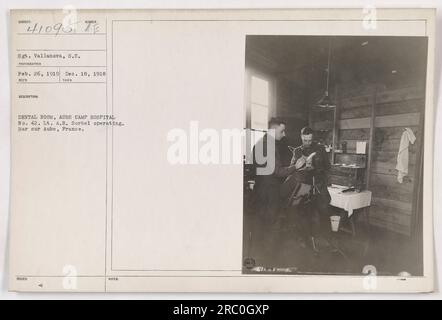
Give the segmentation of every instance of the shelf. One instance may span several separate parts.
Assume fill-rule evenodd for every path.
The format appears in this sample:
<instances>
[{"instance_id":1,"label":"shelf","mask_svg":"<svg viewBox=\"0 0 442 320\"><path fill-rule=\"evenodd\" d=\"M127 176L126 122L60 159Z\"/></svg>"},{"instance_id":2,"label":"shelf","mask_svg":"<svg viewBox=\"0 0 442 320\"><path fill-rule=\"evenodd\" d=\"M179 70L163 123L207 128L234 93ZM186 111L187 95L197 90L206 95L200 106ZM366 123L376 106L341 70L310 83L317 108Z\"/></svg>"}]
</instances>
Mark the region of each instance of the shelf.
<instances>
[{"instance_id":1,"label":"shelf","mask_svg":"<svg viewBox=\"0 0 442 320\"><path fill-rule=\"evenodd\" d=\"M355 166L342 164L338 164L334 163L333 165L332 163L332 166L340 168L355 169L364 169L366 168L365 164L364 166L359 165Z\"/></svg>"},{"instance_id":2,"label":"shelf","mask_svg":"<svg viewBox=\"0 0 442 320\"><path fill-rule=\"evenodd\" d=\"M338 155L338 154L341 155L352 155L363 156L367 156L367 154L365 153L348 152L345 153L341 152L336 152L335 150L335 154Z\"/></svg>"}]
</instances>

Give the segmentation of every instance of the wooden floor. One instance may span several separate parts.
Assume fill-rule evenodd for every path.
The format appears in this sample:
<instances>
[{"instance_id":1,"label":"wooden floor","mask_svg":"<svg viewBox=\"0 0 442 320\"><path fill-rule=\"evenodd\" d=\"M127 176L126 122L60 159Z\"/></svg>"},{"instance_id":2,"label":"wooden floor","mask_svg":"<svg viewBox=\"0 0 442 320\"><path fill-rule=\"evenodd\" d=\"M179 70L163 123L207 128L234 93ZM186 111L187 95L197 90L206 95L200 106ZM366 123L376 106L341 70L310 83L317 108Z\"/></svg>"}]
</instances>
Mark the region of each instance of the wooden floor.
<instances>
[{"instance_id":1,"label":"wooden floor","mask_svg":"<svg viewBox=\"0 0 442 320\"><path fill-rule=\"evenodd\" d=\"M257 232L251 227L258 220L254 216L249 214L244 217L244 233L243 258L252 258L255 266L267 268L292 268L301 274L362 274L363 267L369 265L375 266L378 275L396 275L404 271L416 276L422 273L421 267L417 261L415 248L409 238L392 232L373 227L367 230L356 222L359 233L355 236L344 232L332 233L320 238L319 254L314 252L309 245L305 246L304 240L300 236L296 224L282 223L266 232ZM255 272L250 267L244 268L244 272Z\"/></svg>"}]
</instances>

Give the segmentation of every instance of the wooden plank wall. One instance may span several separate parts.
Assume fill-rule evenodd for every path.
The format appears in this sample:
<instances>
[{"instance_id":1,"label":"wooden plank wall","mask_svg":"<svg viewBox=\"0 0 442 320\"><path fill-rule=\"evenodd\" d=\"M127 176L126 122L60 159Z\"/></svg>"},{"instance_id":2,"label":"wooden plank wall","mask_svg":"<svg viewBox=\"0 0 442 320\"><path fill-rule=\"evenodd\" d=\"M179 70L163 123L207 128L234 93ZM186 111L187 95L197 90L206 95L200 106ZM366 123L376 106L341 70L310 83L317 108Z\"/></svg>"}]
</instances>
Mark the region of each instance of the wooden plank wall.
<instances>
[{"instance_id":1,"label":"wooden plank wall","mask_svg":"<svg viewBox=\"0 0 442 320\"><path fill-rule=\"evenodd\" d=\"M333 145L334 143L335 115L335 109L319 109L321 108L312 109L311 106L318 102L322 98L324 94L324 90L320 89L310 93L309 100L310 98L309 104L310 108L309 117L309 125L314 131L315 140L320 143L326 145ZM336 94L336 90L332 90L331 96L332 100L337 101ZM332 155L330 152L330 161L332 161Z\"/></svg>"},{"instance_id":2,"label":"wooden plank wall","mask_svg":"<svg viewBox=\"0 0 442 320\"><path fill-rule=\"evenodd\" d=\"M277 77L276 80L276 116L286 122L286 134L290 145L295 146L299 145L301 143L300 134L301 129L308 124L308 110L306 100L306 90L285 78Z\"/></svg>"},{"instance_id":3,"label":"wooden plank wall","mask_svg":"<svg viewBox=\"0 0 442 320\"><path fill-rule=\"evenodd\" d=\"M409 149L409 175L401 185L397 180L396 162L401 136L406 127L411 128L417 137L423 131L419 127L420 112L424 110L424 90L417 87L411 87L391 89L378 86L375 109L373 150L370 174L370 189L373 194L372 205L370 209L370 221L373 225L410 236L411 230L411 219L416 157L417 145L412 145ZM366 86L341 92L339 128L339 144L346 140L348 152L354 152L356 148L356 141L368 141L370 132L371 109L374 96L374 86Z\"/></svg>"}]
</instances>

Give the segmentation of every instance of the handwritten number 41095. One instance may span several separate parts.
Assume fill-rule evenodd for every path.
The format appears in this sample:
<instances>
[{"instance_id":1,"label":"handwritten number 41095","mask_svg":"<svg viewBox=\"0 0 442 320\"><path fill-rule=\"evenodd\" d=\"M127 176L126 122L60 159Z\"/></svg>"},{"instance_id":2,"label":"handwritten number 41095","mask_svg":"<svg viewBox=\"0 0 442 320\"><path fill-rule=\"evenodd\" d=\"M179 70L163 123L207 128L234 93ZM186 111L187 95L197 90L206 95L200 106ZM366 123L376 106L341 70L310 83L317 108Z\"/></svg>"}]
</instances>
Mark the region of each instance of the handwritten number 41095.
<instances>
[{"instance_id":1,"label":"handwritten number 41095","mask_svg":"<svg viewBox=\"0 0 442 320\"><path fill-rule=\"evenodd\" d=\"M82 33L91 34L96 34L100 32L99 24L95 21L85 21L82 23L76 22L68 24L57 23L50 25L46 25L38 23L35 23L27 27L26 32L30 34L52 34L56 35L63 34Z\"/></svg>"}]
</instances>

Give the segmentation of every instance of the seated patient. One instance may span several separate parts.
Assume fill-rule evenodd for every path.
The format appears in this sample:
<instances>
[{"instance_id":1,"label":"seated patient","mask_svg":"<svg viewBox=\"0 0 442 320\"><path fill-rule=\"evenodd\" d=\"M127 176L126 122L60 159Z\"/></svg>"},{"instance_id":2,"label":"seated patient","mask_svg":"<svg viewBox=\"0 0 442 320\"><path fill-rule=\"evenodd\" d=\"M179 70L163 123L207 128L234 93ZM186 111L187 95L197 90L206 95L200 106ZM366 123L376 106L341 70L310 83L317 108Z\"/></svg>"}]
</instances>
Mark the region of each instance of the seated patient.
<instances>
[{"instance_id":1,"label":"seated patient","mask_svg":"<svg viewBox=\"0 0 442 320\"><path fill-rule=\"evenodd\" d=\"M289 176L284 182L281 191L282 196L287 200L286 205L294 210L301 217L303 237L310 244L313 250L317 252L318 248L316 241L321 234L322 236L321 227L328 227L330 196L327 187L327 173L330 168L330 163L325 148L321 145L313 141L313 129L306 127L301 130L302 145L292 150L293 154L292 161L297 170Z\"/></svg>"}]
</instances>

